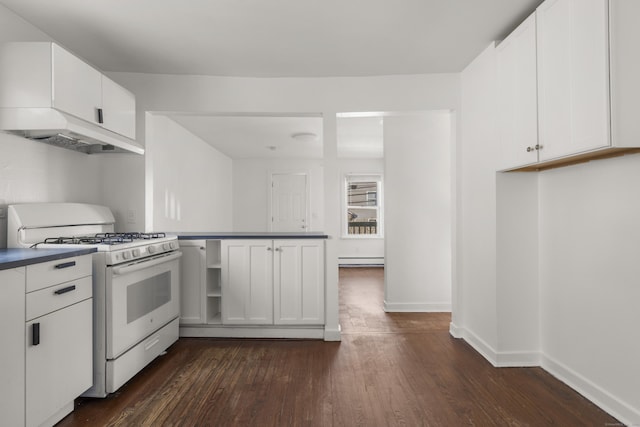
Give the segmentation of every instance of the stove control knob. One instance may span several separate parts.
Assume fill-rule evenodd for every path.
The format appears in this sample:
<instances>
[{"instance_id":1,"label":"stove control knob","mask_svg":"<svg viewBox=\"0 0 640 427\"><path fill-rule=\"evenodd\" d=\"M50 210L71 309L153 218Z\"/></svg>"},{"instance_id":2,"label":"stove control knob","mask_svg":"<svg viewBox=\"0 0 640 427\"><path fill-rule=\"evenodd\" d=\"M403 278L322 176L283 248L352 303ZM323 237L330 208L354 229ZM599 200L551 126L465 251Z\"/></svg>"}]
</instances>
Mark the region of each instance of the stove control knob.
<instances>
[{"instance_id":1,"label":"stove control knob","mask_svg":"<svg viewBox=\"0 0 640 427\"><path fill-rule=\"evenodd\" d=\"M170 245L171 249L176 249L178 248L178 244L175 242L171 242Z\"/></svg>"},{"instance_id":2,"label":"stove control knob","mask_svg":"<svg viewBox=\"0 0 640 427\"><path fill-rule=\"evenodd\" d=\"M140 249L133 249L133 251L132 252L134 257L139 257L140 255Z\"/></svg>"},{"instance_id":3,"label":"stove control knob","mask_svg":"<svg viewBox=\"0 0 640 427\"><path fill-rule=\"evenodd\" d=\"M164 250L169 250L170 248L170 247L169 243L164 243L162 247L163 247Z\"/></svg>"},{"instance_id":4,"label":"stove control knob","mask_svg":"<svg viewBox=\"0 0 640 427\"><path fill-rule=\"evenodd\" d=\"M125 259L126 260L131 258L131 253L129 251L125 251L122 253L123 259Z\"/></svg>"},{"instance_id":5,"label":"stove control knob","mask_svg":"<svg viewBox=\"0 0 640 427\"><path fill-rule=\"evenodd\" d=\"M158 249L154 246L149 246L148 248L148 252L151 254L155 253L157 250Z\"/></svg>"}]
</instances>

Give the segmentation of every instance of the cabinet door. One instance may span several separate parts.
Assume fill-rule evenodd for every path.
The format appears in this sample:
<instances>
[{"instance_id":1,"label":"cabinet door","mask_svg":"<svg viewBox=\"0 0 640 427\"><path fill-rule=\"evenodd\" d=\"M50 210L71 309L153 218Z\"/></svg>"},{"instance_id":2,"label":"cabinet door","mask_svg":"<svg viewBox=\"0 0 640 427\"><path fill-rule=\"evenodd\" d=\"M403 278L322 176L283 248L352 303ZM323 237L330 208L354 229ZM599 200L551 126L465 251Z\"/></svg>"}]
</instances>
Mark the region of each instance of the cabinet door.
<instances>
[{"instance_id":1,"label":"cabinet door","mask_svg":"<svg viewBox=\"0 0 640 427\"><path fill-rule=\"evenodd\" d=\"M190 246L181 246L180 248L182 255L180 262L180 324L202 324L206 323L204 309L205 305L203 301L205 289L205 252L204 241L202 245Z\"/></svg>"},{"instance_id":2,"label":"cabinet door","mask_svg":"<svg viewBox=\"0 0 640 427\"><path fill-rule=\"evenodd\" d=\"M133 94L103 75L102 78L102 93L103 127L107 129L135 140L135 113L135 97Z\"/></svg>"},{"instance_id":3,"label":"cabinet door","mask_svg":"<svg viewBox=\"0 0 640 427\"><path fill-rule=\"evenodd\" d=\"M305 325L312 324L317 325L324 324L324 314L325 310L324 299L325 292L324 279L324 242L311 240L276 240L274 244L274 324Z\"/></svg>"},{"instance_id":4,"label":"cabinet door","mask_svg":"<svg viewBox=\"0 0 640 427\"><path fill-rule=\"evenodd\" d=\"M92 299L88 299L78 303L30 321L26 325L26 426L38 426L91 387L93 382ZM34 345L33 336L33 324L39 324L39 344Z\"/></svg>"},{"instance_id":5,"label":"cabinet door","mask_svg":"<svg viewBox=\"0 0 640 427\"><path fill-rule=\"evenodd\" d=\"M0 271L0 335L2 339L2 351L0 351L0 413L2 417L0 424L10 426L24 426L24 399L25 385L24 380L25 364L25 339L24 335L25 309L25 269L23 268Z\"/></svg>"},{"instance_id":6,"label":"cabinet door","mask_svg":"<svg viewBox=\"0 0 640 427\"><path fill-rule=\"evenodd\" d=\"M540 160L546 160L605 147L610 145L609 124L608 24L608 0L547 0L537 9L538 73L539 122Z\"/></svg>"},{"instance_id":7,"label":"cabinet door","mask_svg":"<svg viewBox=\"0 0 640 427\"><path fill-rule=\"evenodd\" d=\"M52 96L53 100L52 105L56 108L90 122L97 123L97 109L101 107L102 101L102 76L100 72L65 50L55 44L52 44L53 81Z\"/></svg>"},{"instance_id":8,"label":"cabinet door","mask_svg":"<svg viewBox=\"0 0 640 427\"><path fill-rule=\"evenodd\" d=\"M273 324L273 249L271 240L223 240L222 245L222 324Z\"/></svg>"},{"instance_id":9,"label":"cabinet door","mask_svg":"<svg viewBox=\"0 0 640 427\"><path fill-rule=\"evenodd\" d=\"M505 169L534 163L538 161L537 147L538 142L537 119L537 84L536 61L536 38L535 13L528 18L501 43L497 48L498 81L499 87L499 120L498 124L501 148L501 169Z\"/></svg>"}]
</instances>

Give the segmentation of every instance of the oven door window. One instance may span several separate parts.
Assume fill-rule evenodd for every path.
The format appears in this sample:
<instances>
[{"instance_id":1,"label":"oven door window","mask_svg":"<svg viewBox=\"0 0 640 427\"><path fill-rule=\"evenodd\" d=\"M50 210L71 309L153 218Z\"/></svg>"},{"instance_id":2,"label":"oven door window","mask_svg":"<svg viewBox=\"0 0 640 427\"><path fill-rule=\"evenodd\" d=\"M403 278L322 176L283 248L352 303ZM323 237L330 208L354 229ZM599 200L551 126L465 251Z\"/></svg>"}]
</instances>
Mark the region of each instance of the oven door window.
<instances>
[{"instance_id":1,"label":"oven door window","mask_svg":"<svg viewBox=\"0 0 640 427\"><path fill-rule=\"evenodd\" d=\"M156 276L132 284L127 287L127 324L129 324L154 311L154 310L171 301L171 272L168 271Z\"/></svg>"},{"instance_id":2,"label":"oven door window","mask_svg":"<svg viewBox=\"0 0 640 427\"><path fill-rule=\"evenodd\" d=\"M107 268L106 305L106 335L107 359L115 359L132 347L174 319L179 316L179 261L175 259L145 268L144 263L140 263L140 268L133 271L117 274L114 268Z\"/></svg>"}]
</instances>

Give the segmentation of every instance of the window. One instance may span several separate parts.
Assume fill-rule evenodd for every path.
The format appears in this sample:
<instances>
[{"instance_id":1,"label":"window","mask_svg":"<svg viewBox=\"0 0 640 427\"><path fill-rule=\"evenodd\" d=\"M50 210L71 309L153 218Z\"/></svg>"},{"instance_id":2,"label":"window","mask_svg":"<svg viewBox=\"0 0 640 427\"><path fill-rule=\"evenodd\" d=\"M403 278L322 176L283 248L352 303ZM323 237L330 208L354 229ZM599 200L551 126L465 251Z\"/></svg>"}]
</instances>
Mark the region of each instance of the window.
<instances>
[{"instance_id":1,"label":"window","mask_svg":"<svg viewBox=\"0 0 640 427\"><path fill-rule=\"evenodd\" d=\"M350 174L345 176L345 200L344 225L343 235L347 237L367 238L366 237L383 237L382 226L382 179L381 175L360 175Z\"/></svg>"}]
</instances>

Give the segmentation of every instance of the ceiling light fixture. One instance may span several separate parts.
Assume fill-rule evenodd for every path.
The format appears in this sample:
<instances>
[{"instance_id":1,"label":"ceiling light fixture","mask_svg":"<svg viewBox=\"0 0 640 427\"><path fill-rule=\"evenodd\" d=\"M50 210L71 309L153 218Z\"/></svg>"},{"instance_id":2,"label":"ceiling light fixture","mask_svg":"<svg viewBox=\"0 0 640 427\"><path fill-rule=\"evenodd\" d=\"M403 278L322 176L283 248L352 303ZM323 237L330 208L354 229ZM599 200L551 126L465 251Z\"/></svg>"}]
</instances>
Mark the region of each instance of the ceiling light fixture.
<instances>
[{"instance_id":1,"label":"ceiling light fixture","mask_svg":"<svg viewBox=\"0 0 640 427\"><path fill-rule=\"evenodd\" d=\"M291 134L291 138L295 140L300 142L307 143L316 142L318 139L318 135L314 133L310 132L299 132Z\"/></svg>"}]
</instances>

